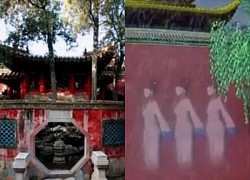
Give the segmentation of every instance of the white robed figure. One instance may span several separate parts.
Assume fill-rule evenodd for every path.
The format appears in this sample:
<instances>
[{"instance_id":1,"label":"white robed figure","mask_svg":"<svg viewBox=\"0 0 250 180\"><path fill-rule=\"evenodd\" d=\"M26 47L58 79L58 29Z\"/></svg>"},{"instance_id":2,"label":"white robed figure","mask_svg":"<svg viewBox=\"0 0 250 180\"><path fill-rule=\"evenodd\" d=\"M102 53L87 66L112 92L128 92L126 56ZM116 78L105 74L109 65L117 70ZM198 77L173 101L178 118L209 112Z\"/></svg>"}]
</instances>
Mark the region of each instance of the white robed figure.
<instances>
[{"instance_id":1,"label":"white robed figure","mask_svg":"<svg viewBox=\"0 0 250 180\"><path fill-rule=\"evenodd\" d=\"M143 142L144 157L144 161L147 168L152 169L158 169L159 167L159 149L160 133L163 132L170 132L170 129L167 123L167 122L163 116L158 104L154 97L154 94L156 90L156 87L157 83L153 82L149 87L145 88L144 89L145 103L143 107L142 113L144 120Z\"/></svg>"},{"instance_id":2,"label":"white robed figure","mask_svg":"<svg viewBox=\"0 0 250 180\"><path fill-rule=\"evenodd\" d=\"M219 163L223 160L224 150L225 133L226 129L232 132L235 130L235 125L232 119L229 114L226 110L221 100L220 96L217 96L215 89L211 86L207 88L207 92L210 97L211 97L207 108L207 122L206 129L208 138L209 146L209 150L210 158L213 163Z\"/></svg>"},{"instance_id":3,"label":"white robed figure","mask_svg":"<svg viewBox=\"0 0 250 180\"><path fill-rule=\"evenodd\" d=\"M177 86L175 89L177 95L177 99L174 105L174 112L176 116L175 135L176 144L177 156L177 161L180 166L185 167L189 167L192 165L193 155L193 135L196 129L197 130L203 129L203 124L202 124L200 119L196 113L192 105L190 100L186 95L187 86L188 86L187 82L181 86Z\"/></svg>"}]
</instances>

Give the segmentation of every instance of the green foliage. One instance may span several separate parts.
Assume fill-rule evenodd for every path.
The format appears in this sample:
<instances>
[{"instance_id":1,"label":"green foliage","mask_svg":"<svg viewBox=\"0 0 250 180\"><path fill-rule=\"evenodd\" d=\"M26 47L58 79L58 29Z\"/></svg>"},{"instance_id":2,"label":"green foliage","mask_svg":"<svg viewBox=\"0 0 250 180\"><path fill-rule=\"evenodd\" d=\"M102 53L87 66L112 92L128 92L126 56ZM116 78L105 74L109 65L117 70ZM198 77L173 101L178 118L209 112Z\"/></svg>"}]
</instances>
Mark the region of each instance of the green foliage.
<instances>
[{"instance_id":1,"label":"green foliage","mask_svg":"<svg viewBox=\"0 0 250 180\"><path fill-rule=\"evenodd\" d=\"M236 97L242 99L244 104L244 110L245 120L247 124L249 120L250 100L250 38L250 29L241 29L238 24L236 27L226 27L224 22L214 22L211 32L210 56L211 74L214 79L215 85L217 89L218 93L225 95L229 89L230 85L235 85L236 89Z\"/></svg>"},{"instance_id":2,"label":"green foliage","mask_svg":"<svg viewBox=\"0 0 250 180\"><path fill-rule=\"evenodd\" d=\"M106 33L104 37L100 43L104 45L116 42L125 44L125 4L124 0L120 0L112 1L106 0L103 4L101 9L103 10L101 12L104 20L103 25L106 31Z\"/></svg>"},{"instance_id":3,"label":"green foliage","mask_svg":"<svg viewBox=\"0 0 250 180\"><path fill-rule=\"evenodd\" d=\"M64 23L61 18L60 13L62 6L61 1L41 0L27 0L23 3L14 5L10 7L5 17L5 21L9 24L14 27L14 30L10 32L8 39L6 41L7 43L21 47L28 46L28 41L37 41L41 40L47 43L50 39L53 45L58 37L62 37L67 44L69 48L76 46L76 33L73 32L72 27L68 24ZM48 39L48 35L52 36Z\"/></svg>"},{"instance_id":4,"label":"green foliage","mask_svg":"<svg viewBox=\"0 0 250 180\"><path fill-rule=\"evenodd\" d=\"M241 3L244 10L246 12L249 14L250 12L250 0L242 0Z\"/></svg>"},{"instance_id":5,"label":"green foliage","mask_svg":"<svg viewBox=\"0 0 250 180\"><path fill-rule=\"evenodd\" d=\"M98 50L99 46L99 32L101 24L100 21L100 13L101 9L100 8L103 1L104 0L65 0L65 4L63 16L64 21L67 22L72 25L77 32L81 32L82 33L89 30L93 27L93 47L94 51Z\"/></svg>"},{"instance_id":6,"label":"green foliage","mask_svg":"<svg viewBox=\"0 0 250 180\"><path fill-rule=\"evenodd\" d=\"M80 0L82 1L76 0L65 0L65 5L64 5L62 17L63 21L67 23L72 25L73 29L78 33L84 33L84 32L89 30L92 27L93 23L91 23L91 21L89 13L91 9L91 5L89 0Z\"/></svg>"},{"instance_id":7,"label":"green foliage","mask_svg":"<svg viewBox=\"0 0 250 180\"><path fill-rule=\"evenodd\" d=\"M100 43L103 45L116 44L118 48L119 54L119 55L115 60L115 65L114 72L115 76L114 78L116 83L115 84L113 100L117 100L117 94L118 92L117 83L121 69L122 66L125 59L125 4L124 0L119 0L113 1L105 0L101 8L102 17L104 17L103 25L106 31L106 33L104 37Z\"/></svg>"}]
</instances>

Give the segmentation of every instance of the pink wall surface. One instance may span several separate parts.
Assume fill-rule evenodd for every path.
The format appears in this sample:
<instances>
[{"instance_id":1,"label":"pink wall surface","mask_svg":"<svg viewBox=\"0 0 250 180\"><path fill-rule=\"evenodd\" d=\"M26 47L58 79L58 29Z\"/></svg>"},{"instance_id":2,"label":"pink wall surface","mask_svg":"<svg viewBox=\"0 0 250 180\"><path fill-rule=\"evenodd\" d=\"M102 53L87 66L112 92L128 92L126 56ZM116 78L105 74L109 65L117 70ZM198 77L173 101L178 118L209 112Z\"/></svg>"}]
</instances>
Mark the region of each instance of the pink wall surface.
<instances>
[{"instance_id":1,"label":"pink wall surface","mask_svg":"<svg viewBox=\"0 0 250 180\"><path fill-rule=\"evenodd\" d=\"M211 154L209 147L208 135L200 136L193 136L192 143L192 165L183 168L177 160L177 145L175 137L165 138L159 139L159 148L160 164L159 168L153 169L148 169L145 164L144 158L145 147L149 148L152 146L158 145L148 139L145 143L143 140L144 122L142 112L145 99L143 95L143 89L149 85L151 81L156 81L158 85L155 98L165 119L173 132L175 131L176 121L176 116L174 112L174 106L176 99L175 88L184 79L189 81L189 87L187 92L187 96L190 100L196 112L205 128L207 124L207 109L210 98L207 93L207 87L211 85L211 80L209 72L209 47L174 46L162 45L132 44L127 44L126 47L126 143L126 180L131 180L135 179L142 180L153 179L164 180L168 179L173 180L239 180L250 179L250 130L249 126L244 124L242 106L242 102L234 97L234 87L231 88L224 106L226 110L230 115L238 132L230 136L225 133L223 140L223 159L219 162L215 163L211 161ZM224 127L226 123L222 123Z\"/></svg>"}]
</instances>

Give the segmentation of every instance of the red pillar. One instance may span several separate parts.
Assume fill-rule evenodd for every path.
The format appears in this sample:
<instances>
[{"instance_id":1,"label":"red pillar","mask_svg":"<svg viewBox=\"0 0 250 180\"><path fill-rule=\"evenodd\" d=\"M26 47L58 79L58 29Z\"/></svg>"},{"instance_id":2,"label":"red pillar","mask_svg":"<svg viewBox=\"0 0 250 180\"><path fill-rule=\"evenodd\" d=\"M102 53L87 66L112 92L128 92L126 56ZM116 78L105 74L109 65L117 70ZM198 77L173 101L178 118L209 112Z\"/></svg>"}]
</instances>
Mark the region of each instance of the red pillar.
<instances>
[{"instance_id":1,"label":"red pillar","mask_svg":"<svg viewBox=\"0 0 250 180\"><path fill-rule=\"evenodd\" d=\"M72 74L71 73L69 80L69 90L71 94L75 94L75 89L76 91L75 84L75 76Z\"/></svg>"},{"instance_id":2,"label":"red pillar","mask_svg":"<svg viewBox=\"0 0 250 180\"><path fill-rule=\"evenodd\" d=\"M20 88L20 95L21 99L24 99L28 89L28 77L26 73L21 81Z\"/></svg>"},{"instance_id":3,"label":"red pillar","mask_svg":"<svg viewBox=\"0 0 250 180\"><path fill-rule=\"evenodd\" d=\"M92 81L91 76L87 76L86 79L85 83L84 90L87 94L89 98L90 100L92 95L92 90L91 81L91 79Z\"/></svg>"},{"instance_id":4,"label":"red pillar","mask_svg":"<svg viewBox=\"0 0 250 180\"><path fill-rule=\"evenodd\" d=\"M103 87L100 89L100 93L99 98L101 100L105 100L105 97L106 89L107 88Z\"/></svg>"},{"instance_id":5,"label":"red pillar","mask_svg":"<svg viewBox=\"0 0 250 180\"><path fill-rule=\"evenodd\" d=\"M42 94L46 92L45 79L44 74L42 74L40 75L39 86L39 92Z\"/></svg>"},{"instance_id":6,"label":"red pillar","mask_svg":"<svg viewBox=\"0 0 250 180\"><path fill-rule=\"evenodd\" d=\"M13 96L12 95L12 88L11 87L7 87L7 91L6 95L9 97Z\"/></svg>"}]
</instances>

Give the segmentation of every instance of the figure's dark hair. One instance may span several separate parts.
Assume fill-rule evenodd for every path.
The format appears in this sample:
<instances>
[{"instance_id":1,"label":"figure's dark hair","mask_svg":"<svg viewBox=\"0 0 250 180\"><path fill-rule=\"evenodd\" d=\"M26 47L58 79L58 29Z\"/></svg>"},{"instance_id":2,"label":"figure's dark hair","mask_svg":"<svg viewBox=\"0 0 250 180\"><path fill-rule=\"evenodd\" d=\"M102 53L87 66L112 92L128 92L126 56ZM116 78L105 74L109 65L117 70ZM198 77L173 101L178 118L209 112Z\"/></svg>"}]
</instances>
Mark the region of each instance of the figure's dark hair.
<instances>
[{"instance_id":1,"label":"figure's dark hair","mask_svg":"<svg viewBox=\"0 0 250 180\"><path fill-rule=\"evenodd\" d=\"M157 82L156 81L152 81L152 83L151 81L148 87L145 87L149 89L152 91L154 92L152 93L155 93L157 89Z\"/></svg>"},{"instance_id":2,"label":"figure's dark hair","mask_svg":"<svg viewBox=\"0 0 250 180\"><path fill-rule=\"evenodd\" d=\"M179 86L185 89L185 91L188 91L190 83L191 82L187 79L182 79L179 84Z\"/></svg>"},{"instance_id":3,"label":"figure's dark hair","mask_svg":"<svg viewBox=\"0 0 250 180\"><path fill-rule=\"evenodd\" d=\"M214 91L214 93L217 97L218 96L221 94L217 91L216 87L216 84L211 84L213 85L210 85L206 88L211 87L212 87Z\"/></svg>"}]
</instances>

